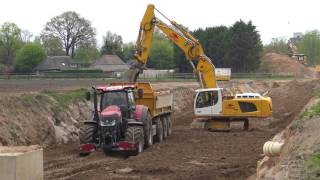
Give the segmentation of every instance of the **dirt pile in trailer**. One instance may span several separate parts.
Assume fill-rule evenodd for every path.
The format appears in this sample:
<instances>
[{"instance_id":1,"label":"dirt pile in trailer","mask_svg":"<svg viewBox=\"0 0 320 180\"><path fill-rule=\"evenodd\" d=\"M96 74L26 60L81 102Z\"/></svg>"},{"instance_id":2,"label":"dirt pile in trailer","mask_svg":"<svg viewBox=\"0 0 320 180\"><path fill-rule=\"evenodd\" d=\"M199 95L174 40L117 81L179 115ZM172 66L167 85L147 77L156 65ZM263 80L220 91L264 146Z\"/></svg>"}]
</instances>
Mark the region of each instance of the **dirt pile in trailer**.
<instances>
[{"instance_id":1,"label":"dirt pile in trailer","mask_svg":"<svg viewBox=\"0 0 320 180\"><path fill-rule=\"evenodd\" d=\"M280 75L293 75L297 77L313 78L317 78L318 74L316 73L314 69L306 67L306 66L289 57L288 55L275 53L274 52L270 52L265 54L262 59L261 70L261 71L265 71Z\"/></svg>"}]
</instances>

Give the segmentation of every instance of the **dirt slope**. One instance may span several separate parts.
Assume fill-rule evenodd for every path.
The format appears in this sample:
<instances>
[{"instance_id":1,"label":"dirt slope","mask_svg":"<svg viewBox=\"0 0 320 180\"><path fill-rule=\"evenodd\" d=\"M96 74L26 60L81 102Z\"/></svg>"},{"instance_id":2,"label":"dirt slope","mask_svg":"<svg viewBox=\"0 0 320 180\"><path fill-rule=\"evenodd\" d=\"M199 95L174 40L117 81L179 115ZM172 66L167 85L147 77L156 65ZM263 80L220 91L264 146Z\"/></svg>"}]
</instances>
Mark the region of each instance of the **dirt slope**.
<instances>
[{"instance_id":1,"label":"dirt slope","mask_svg":"<svg viewBox=\"0 0 320 180\"><path fill-rule=\"evenodd\" d=\"M295 121L294 121L280 133L276 135L273 139L273 141L281 142L285 143L283 148L279 157L265 157L261 160L257 169L257 177L262 180L274 179L294 179L292 180L308 179L313 180L320 179L320 165L319 161L320 157L320 136L319 132L320 126L319 119L319 115L314 116L303 116L295 118ZM306 107L306 111L309 111L314 106L320 103L320 97L315 97L310 101Z\"/></svg>"}]
</instances>

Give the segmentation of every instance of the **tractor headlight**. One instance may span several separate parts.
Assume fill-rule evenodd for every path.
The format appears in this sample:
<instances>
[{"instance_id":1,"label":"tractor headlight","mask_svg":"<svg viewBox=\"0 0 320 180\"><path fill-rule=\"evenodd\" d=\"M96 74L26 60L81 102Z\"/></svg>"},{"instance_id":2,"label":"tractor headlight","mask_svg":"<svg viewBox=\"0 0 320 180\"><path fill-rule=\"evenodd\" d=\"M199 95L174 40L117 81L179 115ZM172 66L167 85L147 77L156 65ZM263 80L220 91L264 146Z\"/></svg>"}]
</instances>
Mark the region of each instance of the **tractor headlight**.
<instances>
[{"instance_id":1,"label":"tractor headlight","mask_svg":"<svg viewBox=\"0 0 320 180\"><path fill-rule=\"evenodd\" d=\"M101 118L100 125L103 126L115 126L116 124L116 120L115 119Z\"/></svg>"}]
</instances>

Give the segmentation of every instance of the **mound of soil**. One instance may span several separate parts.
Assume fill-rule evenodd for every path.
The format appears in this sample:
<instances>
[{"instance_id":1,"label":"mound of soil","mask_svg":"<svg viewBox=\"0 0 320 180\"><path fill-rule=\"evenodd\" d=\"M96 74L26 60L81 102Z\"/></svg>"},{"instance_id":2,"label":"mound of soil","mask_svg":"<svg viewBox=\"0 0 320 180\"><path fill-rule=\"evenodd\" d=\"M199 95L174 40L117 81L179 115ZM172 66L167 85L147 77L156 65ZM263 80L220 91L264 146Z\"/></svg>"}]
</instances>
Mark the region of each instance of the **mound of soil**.
<instances>
[{"instance_id":1,"label":"mound of soil","mask_svg":"<svg viewBox=\"0 0 320 180\"><path fill-rule=\"evenodd\" d=\"M261 71L265 70L266 71L276 74L281 75L293 75L297 77L314 78L318 76L316 72L313 69L309 68L302 64L291 58L287 55L271 52L265 54L262 59L262 64L260 70Z\"/></svg>"},{"instance_id":2,"label":"mound of soil","mask_svg":"<svg viewBox=\"0 0 320 180\"><path fill-rule=\"evenodd\" d=\"M285 128L294 118L296 116L300 113L303 108L309 101L312 97L314 93L314 90L320 82L316 80L310 81L300 81L294 80L284 85L274 88L272 88L269 95L272 99L273 109L273 116L271 121L270 128L275 128L279 130Z\"/></svg>"}]
</instances>

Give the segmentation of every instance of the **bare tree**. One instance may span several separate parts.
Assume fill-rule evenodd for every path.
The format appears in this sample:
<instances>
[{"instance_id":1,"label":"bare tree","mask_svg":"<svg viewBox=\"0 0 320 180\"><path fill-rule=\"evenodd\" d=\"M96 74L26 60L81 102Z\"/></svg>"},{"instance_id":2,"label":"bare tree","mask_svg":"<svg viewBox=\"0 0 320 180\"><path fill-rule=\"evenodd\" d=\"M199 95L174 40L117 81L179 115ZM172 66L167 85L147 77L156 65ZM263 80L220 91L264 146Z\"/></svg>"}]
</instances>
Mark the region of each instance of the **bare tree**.
<instances>
[{"instance_id":1,"label":"bare tree","mask_svg":"<svg viewBox=\"0 0 320 180\"><path fill-rule=\"evenodd\" d=\"M79 16L76 12L68 11L58 16L54 17L48 22L47 22L45 27L42 32L41 36L45 36L53 38L59 38L62 42L65 50L65 54L69 56L70 54L73 58L74 57L74 53L76 48L79 43L88 42L95 42L95 29L91 26L91 22Z\"/></svg>"},{"instance_id":2,"label":"bare tree","mask_svg":"<svg viewBox=\"0 0 320 180\"><path fill-rule=\"evenodd\" d=\"M33 35L29 30L22 30L21 32L21 36L22 42L27 43L31 42L31 37L32 39Z\"/></svg>"}]
</instances>

